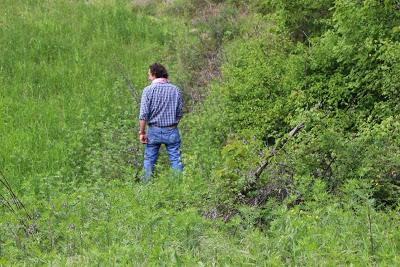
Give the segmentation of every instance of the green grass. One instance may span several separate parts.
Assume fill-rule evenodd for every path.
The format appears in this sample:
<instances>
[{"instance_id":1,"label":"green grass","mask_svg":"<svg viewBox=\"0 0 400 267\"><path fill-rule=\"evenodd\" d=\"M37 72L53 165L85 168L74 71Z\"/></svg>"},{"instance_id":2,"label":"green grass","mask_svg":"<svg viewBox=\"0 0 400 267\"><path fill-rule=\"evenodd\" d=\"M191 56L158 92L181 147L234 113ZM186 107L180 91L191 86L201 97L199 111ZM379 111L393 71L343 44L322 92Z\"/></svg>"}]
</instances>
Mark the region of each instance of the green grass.
<instances>
[{"instance_id":1,"label":"green grass","mask_svg":"<svg viewBox=\"0 0 400 267\"><path fill-rule=\"evenodd\" d=\"M154 266L306 266L315 265L332 266L352 264L356 266L399 265L400 234L398 210L376 211L371 203L351 194L357 189L357 185L348 185L350 193L340 200L326 194L323 183L316 183L306 202L291 209L271 201L263 210L239 205L240 214L226 224L219 220L207 220L201 214L216 202L215 184L211 176L213 166L219 161L219 146L213 142L220 126L216 118L218 107L209 100L206 109L196 108L195 114L187 115L182 123L185 170L182 176L173 176L166 168L165 153L158 167L158 173L150 184L142 184L132 180L132 176L136 171L134 161L141 161L141 150L137 145L137 104L133 102L124 79L124 73L134 81L138 94L147 83L146 76L147 66L154 61L163 61L170 67L172 80L180 80L178 69L183 72L181 47L189 47L195 39L189 39L188 28L176 17L155 18L138 11L132 11L129 1L7 1L0 1L0 167L35 218L26 222L36 225L28 235L17 218L24 218L23 212L16 215L0 206L0 266L64 265L71 266L113 265ZM266 220L265 228L255 226L260 216Z\"/></svg>"},{"instance_id":2,"label":"green grass","mask_svg":"<svg viewBox=\"0 0 400 267\"><path fill-rule=\"evenodd\" d=\"M204 185L197 179L184 177L174 178L163 172L154 183L139 185L119 180L109 181L101 180L77 187L74 191L66 193L54 186L49 198L40 200L31 195L29 206L35 209L35 213L40 215L37 221L39 231L31 236L18 235L19 230L14 217L10 214L3 218L0 230L2 234L1 259L0 263L5 265L22 264L30 265L51 263L58 265L137 265L141 266L158 265L209 265L213 264L235 266L327 265L331 266L353 264L360 266L372 266L374 261L387 265L397 265L400 259L397 254L400 238L398 222L398 214L371 211L372 233L375 246L373 258L370 251L370 238L367 214L368 210L364 204L340 207L337 203L328 197L319 199L302 206L289 210L279 206L270 212L269 216L276 219L271 220L269 230L263 231L251 226L252 218L246 216L246 207L242 211L242 218L235 218L228 225L219 220L215 221L205 220L199 213L201 195L190 195Z\"/></svg>"},{"instance_id":3,"label":"green grass","mask_svg":"<svg viewBox=\"0 0 400 267\"><path fill-rule=\"evenodd\" d=\"M125 5L99 6L81 1L29 1L2 1L1 54L0 59L2 63L0 75L1 85L1 120L0 124L1 134L0 144L2 148L0 154L2 168L7 170L7 174L17 183L37 174L58 172L68 162L67 155L69 145L67 135L73 135L75 130L82 129L84 123L93 124L124 113L133 113L131 98L119 69L121 64L140 92L146 81L145 75L147 66L152 62L163 58L165 54L164 42L169 39L167 33L169 29L143 15L132 13Z\"/></svg>"}]
</instances>

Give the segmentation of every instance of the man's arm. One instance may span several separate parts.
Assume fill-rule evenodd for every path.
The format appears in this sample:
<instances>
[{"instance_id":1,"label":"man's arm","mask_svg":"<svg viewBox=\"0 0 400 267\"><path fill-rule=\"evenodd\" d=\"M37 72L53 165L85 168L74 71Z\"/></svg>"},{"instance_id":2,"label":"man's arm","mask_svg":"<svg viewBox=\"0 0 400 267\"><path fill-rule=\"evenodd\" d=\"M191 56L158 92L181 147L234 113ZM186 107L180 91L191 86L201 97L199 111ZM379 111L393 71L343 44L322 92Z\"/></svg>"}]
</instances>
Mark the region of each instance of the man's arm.
<instances>
[{"instance_id":1,"label":"man's arm","mask_svg":"<svg viewBox=\"0 0 400 267\"><path fill-rule=\"evenodd\" d=\"M146 134L146 121L144 120L139 120L139 134Z\"/></svg>"},{"instance_id":2,"label":"man's arm","mask_svg":"<svg viewBox=\"0 0 400 267\"><path fill-rule=\"evenodd\" d=\"M146 144L148 140L147 141L147 136L145 130L146 125L146 121L144 120L139 120L139 139L142 144Z\"/></svg>"},{"instance_id":3,"label":"man's arm","mask_svg":"<svg viewBox=\"0 0 400 267\"><path fill-rule=\"evenodd\" d=\"M182 94L180 90L178 90L179 95L178 100L177 111L176 115L179 122L183 115L183 99Z\"/></svg>"},{"instance_id":4,"label":"man's arm","mask_svg":"<svg viewBox=\"0 0 400 267\"><path fill-rule=\"evenodd\" d=\"M141 99L140 109L139 120L139 139L141 143L146 144L147 142L147 137L145 129L146 129L146 120L148 119L149 109L149 105L147 99L146 92L146 88L143 92Z\"/></svg>"}]
</instances>

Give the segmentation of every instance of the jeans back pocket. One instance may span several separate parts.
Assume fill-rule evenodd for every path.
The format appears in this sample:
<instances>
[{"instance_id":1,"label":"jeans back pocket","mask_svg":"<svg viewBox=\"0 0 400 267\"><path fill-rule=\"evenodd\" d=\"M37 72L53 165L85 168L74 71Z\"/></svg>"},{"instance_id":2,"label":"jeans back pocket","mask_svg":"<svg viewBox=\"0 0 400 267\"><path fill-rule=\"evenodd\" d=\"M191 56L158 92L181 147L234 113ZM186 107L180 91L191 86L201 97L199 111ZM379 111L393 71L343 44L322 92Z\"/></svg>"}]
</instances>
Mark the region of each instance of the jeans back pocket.
<instances>
[{"instance_id":1,"label":"jeans back pocket","mask_svg":"<svg viewBox=\"0 0 400 267\"><path fill-rule=\"evenodd\" d=\"M168 142L171 144L180 142L180 137L179 133L178 128L176 128L172 130L168 137Z\"/></svg>"}]
</instances>

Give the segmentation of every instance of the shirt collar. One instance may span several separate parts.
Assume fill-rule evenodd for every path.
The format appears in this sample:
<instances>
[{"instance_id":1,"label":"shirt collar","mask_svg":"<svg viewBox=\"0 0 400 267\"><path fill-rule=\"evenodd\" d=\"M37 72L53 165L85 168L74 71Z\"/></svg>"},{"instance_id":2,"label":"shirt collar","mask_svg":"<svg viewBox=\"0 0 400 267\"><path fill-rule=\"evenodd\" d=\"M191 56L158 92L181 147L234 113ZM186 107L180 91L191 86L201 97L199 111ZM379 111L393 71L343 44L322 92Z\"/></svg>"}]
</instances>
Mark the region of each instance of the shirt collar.
<instances>
[{"instance_id":1,"label":"shirt collar","mask_svg":"<svg viewBox=\"0 0 400 267\"><path fill-rule=\"evenodd\" d=\"M169 80L165 78L157 78L153 80L151 84L162 83L169 83Z\"/></svg>"}]
</instances>

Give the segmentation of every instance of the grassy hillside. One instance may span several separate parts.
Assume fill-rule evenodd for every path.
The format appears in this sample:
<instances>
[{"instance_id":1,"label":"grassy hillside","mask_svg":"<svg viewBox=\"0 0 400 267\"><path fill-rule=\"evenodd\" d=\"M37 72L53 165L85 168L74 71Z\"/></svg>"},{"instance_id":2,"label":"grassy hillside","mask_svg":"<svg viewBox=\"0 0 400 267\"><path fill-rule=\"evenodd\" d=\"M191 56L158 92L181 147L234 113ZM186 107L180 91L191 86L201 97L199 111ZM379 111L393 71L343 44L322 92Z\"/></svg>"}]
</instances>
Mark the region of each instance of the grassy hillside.
<instances>
[{"instance_id":1,"label":"grassy hillside","mask_svg":"<svg viewBox=\"0 0 400 267\"><path fill-rule=\"evenodd\" d=\"M3 185L0 186L0 265L46 265L89 266L93 265L174 266L276 266L399 265L400 242L398 188L400 131L398 103L399 51L397 7L391 2L368 1L357 3L342 1L293 1L279 0L236 1L6 1L0 4L0 169L27 209L19 208ZM168 67L171 77L184 91L187 112L181 124L185 170L181 176L171 175L164 153L157 167L157 174L148 185L139 182L143 148L137 142L137 100L146 82L147 66L155 61L161 61ZM287 134L299 123L305 124L298 134L289 139ZM266 167L258 176L254 172L266 161Z\"/></svg>"},{"instance_id":2,"label":"grassy hillside","mask_svg":"<svg viewBox=\"0 0 400 267\"><path fill-rule=\"evenodd\" d=\"M118 65L127 66L125 70L130 77L134 77L139 86L143 86L145 81L144 72L146 63L161 56L164 48L158 44L165 38L165 32L151 30L158 24L139 15L135 15L123 6L98 6L78 1L74 2L58 1L54 3L39 1L2 1L1 54L1 74L2 128L1 151L2 166L19 186L24 181L37 179L36 175L53 175L65 166L72 139L85 137L76 136L75 132L86 124L90 125L102 122L115 116L129 116L132 111L129 93L118 70Z\"/></svg>"}]
</instances>

